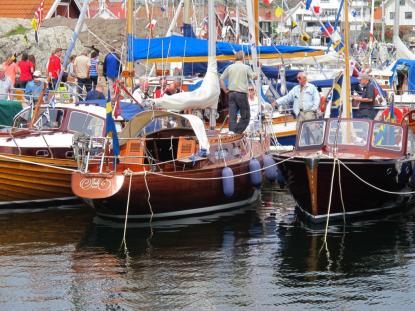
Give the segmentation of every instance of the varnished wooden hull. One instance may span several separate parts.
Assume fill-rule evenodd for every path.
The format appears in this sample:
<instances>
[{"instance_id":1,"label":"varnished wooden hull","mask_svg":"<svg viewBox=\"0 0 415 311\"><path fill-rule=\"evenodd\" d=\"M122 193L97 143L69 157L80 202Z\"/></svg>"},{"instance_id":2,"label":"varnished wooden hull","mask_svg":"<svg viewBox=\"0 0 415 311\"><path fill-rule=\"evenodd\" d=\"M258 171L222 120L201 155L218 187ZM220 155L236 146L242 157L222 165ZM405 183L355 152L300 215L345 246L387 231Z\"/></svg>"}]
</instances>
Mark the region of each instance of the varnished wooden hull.
<instances>
[{"instance_id":1,"label":"varnished wooden hull","mask_svg":"<svg viewBox=\"0 0 415 311\"><path fill-rule=\"evenodd\" d=\"M169 172L164 174L177 178L172 178L152 174L132 176L131 181L130 199L128 209L128 219L143 220L151 219L151 213L153 219L162 219L207 213L234 208L251 203L259 197L259 191L252 186L249 174L234 178L234 195L228 199L224 194L221 177L223 167L185 171ZM130 176L125 176L119 190L105 198L96 198L91 201L96 209L98 215L109 218L120 219L125 218L127 205ZM249 161L244 161L229 166L235 175L249 172ZM74 191L86 176L79 173L73 173L72 184ZM94 183L96 188L84 189L90 192L98 192L98 188L105 189L109 188L108 183L97 180ZM204 179L213 177L219 179L205 180L193 180L198 178ZM99 179L99 174L94 176ZM191 180L179 178L191 178Z\"/></svg>"},{"instance_id":2,"label":"varnished wooden hull","mask_svg":"<svg viewBox=\"0 0 415 311\"><path fill-rule=\"evenodd\" d=\"M312 222L324 222L327 218L330 195L330 190L333 167L333 159L311 158L298 157L279 164L279 168L285 178L286 184L294 198L300 211ZM332 200L330 208L330 220L343 219L343 214L348 217L356 217L371 213L378 213L393 209L406 207L412 205L415 201L414 195L405 195L389 194L375 189L359 180L349 171L344 167L340 165L340 183L338 166L336 164L336 171L334 177ZM348 160L343 159L343 163L364 180L382 189L394 192L412 191L411 183L412 165L410 161L402 162L396 159L378 160L366 160L362 159ZM279 162L288 158L283 155L274 155L274 161Z\"/></svg>"},{"instance_id":3,"label":"varnished wooden hull","mask_svg":"<svg viewBox=\"0 0 415 311\"><path fill-rule=\"evenodd\" d=\"M75 169L76 165L75 161L66 159L55 159L27 156L21 156L9 154L0 154L0 209L17 208L26 208L45 207L49 205L69 204L79 202L71 190L71 171L52 167L47 167L34 164L35 163Z\"/></svg>"}]
</instances>

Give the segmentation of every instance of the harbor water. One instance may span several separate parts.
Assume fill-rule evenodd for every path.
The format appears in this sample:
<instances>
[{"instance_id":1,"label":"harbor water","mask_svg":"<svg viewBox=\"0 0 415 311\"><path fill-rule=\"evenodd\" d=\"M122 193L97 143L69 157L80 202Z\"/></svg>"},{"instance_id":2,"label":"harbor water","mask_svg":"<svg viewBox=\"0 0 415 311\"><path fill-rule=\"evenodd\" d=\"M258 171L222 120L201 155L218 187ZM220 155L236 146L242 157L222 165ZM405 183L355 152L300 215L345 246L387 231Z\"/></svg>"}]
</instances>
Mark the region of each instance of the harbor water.
<instances>
[{"instance_id":1,"label":"harbor water","mask_svg":"<svg viewBox=\"0 0 415 311\"><path fill-rule=\"evenodd\" d=\"M263 188L261 200L258 204L234 211L215 215L154 223L150 227L129 223L126 235L126 248L122 244L124 223L113 224L96 218L92 209L85 207L52 209L27 212L0 214L0 310L244 310L415 310L415 213L411 211L348 224L339 224L328 227L327 244L323 243L325 227L309 227L296 218L293 198L277 186Z\"/></svg>"}]
</instances>

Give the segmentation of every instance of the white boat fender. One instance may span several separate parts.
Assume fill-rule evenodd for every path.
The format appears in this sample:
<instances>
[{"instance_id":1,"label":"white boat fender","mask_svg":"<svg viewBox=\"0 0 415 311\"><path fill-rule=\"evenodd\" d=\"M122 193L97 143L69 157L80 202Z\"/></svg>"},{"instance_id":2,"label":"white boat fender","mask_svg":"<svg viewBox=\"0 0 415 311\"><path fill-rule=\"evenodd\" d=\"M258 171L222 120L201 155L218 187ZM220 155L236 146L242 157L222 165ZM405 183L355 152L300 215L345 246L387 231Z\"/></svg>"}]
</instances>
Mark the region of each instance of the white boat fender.
<instances>
[{"instance_id":1,"label":"white boat fender","mask_svg":"<svg viewBox=\"0 0 415 311\"><path fill-rule=\"evenodd\" d=\"M260 187L262 183L262 176L261 165L259 161L255 158L252 158L249 163L250 177L252 185L257 188L261 188Z\"/></svg>"},{"instance_id":2,"label":"white boat fender","mask_svg":"<svg viewBox=\"0 0 415 311\"><path fill-rule=\"evenodd\" d=\"M267 154L263 156L263 160L265 171L265 176L268 180L271 183L276 181L278 177L278 172L276 164L272 156L273 155Z\"/></svg>"},{"instance_id":3,"label":"white boat fender","mask_svg":"<svg viewBox=\"0 0 415 311\"><path fill-rule=\"evenodd\" d=\"M228 167L224 167L222 171L222 182L224 195L229 198L233 196L234 192L234 175L232 169Z\"/></svg>"},{"instance_id":4,"label":"white boat fender","mask_svg":"<svg viewBox=\"0 0 415 311\"><path fill-rule=\"evenodd\" d=\"M285 186L285 180L281 172L272 156L273 155L268 154L266 155L265 155L263 159L264 163L265 173L266 178L272 183L272 182L277 181L280 186L282 190Z\"/></svg>"}]
</instances>

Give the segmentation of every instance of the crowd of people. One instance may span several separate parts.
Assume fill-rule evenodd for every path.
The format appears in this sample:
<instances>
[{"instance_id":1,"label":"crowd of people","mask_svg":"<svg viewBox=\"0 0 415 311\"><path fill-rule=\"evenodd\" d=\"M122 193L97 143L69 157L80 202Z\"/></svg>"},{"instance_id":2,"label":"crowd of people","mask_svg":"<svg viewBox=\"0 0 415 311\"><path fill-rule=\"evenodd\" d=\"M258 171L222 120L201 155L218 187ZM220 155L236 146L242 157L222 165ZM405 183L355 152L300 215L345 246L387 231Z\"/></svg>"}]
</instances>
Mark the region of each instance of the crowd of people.
<instances>
[{"instance_id":1,"label":"crowd of people","mask_svg":"<svg viewBox=\"0 0 415 311\"><path fill-rule=\"evenodd\" d=\"M31 99L36 100L43 89L44 83L48 83L48 90L56 89L59 76L62 82L67 82L68 89L66 91L79 94L83 98L82 94L87 94L93 91L89 96L93 96L97 92L102 93L103 87L100 83L99 79L100 73L99 64L99 51L95 49L91 51L85 48L80 55L74 55L70 56L68 65L64 69L62 64L63 56L63 52L62 48L56 48L51 54L44 70L37 65L34 56L26 53L22 53L19 61L17 55L12 55L0 65L0 99L7 99L13 89L23 89L26 99ZM121 73L122 68L119 56L113 48L105 57L103 64L103 69L102 76L107 79L110 83L114 83ZM105 79L101 84L106 83Z\"/></svg>"}]
</instances>

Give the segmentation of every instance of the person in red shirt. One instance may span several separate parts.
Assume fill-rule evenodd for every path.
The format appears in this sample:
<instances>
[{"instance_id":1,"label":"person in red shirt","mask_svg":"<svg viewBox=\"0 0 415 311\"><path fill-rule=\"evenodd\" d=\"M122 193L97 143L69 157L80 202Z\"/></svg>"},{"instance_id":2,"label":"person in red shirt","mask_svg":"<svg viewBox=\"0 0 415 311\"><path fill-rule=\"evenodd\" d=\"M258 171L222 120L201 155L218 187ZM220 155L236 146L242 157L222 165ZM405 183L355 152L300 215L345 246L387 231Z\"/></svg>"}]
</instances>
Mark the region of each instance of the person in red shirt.
<instances>
[{"instance_id":1,"label":"person in red shirt","mask_svg":"<svg viewBox=\"0 0 415 311\"><path fill-rule=\"evenodd\" d=\"M159 87L158 85L154 93L154 98L159 98L163 96L167 85L167 80L163 77L162 76L159 80Z\"/></svg>"},{"instance_id":2,"label":"person in red shirt","mask_svg":"<svg viewBox=\"0 0 415 311\"><path fill-rule=\"evenodd\" d=\"M51 83L50 88L54 88L57 82L61 68L61 60L60 58L62 54L62 50L61 48L57 48L51 56L50 56L47 69L49 78L51 79Z\"/></svg>"},{"instance_id":3,"label":"person in red shirt","mask_svg":"<svg viewBox=\"0 0 415 311\"><path fill-rule=\"evenodd\" d=\"M21 59L22 60L18 62L18 64L20 71L20 76L16 84L16 87L21 88L25 88L27 83L33 79L32 75L34 71L34 66L32 62L28 60L28 55L27 53L23 53Z\"/></svg>"}]
</instances>

